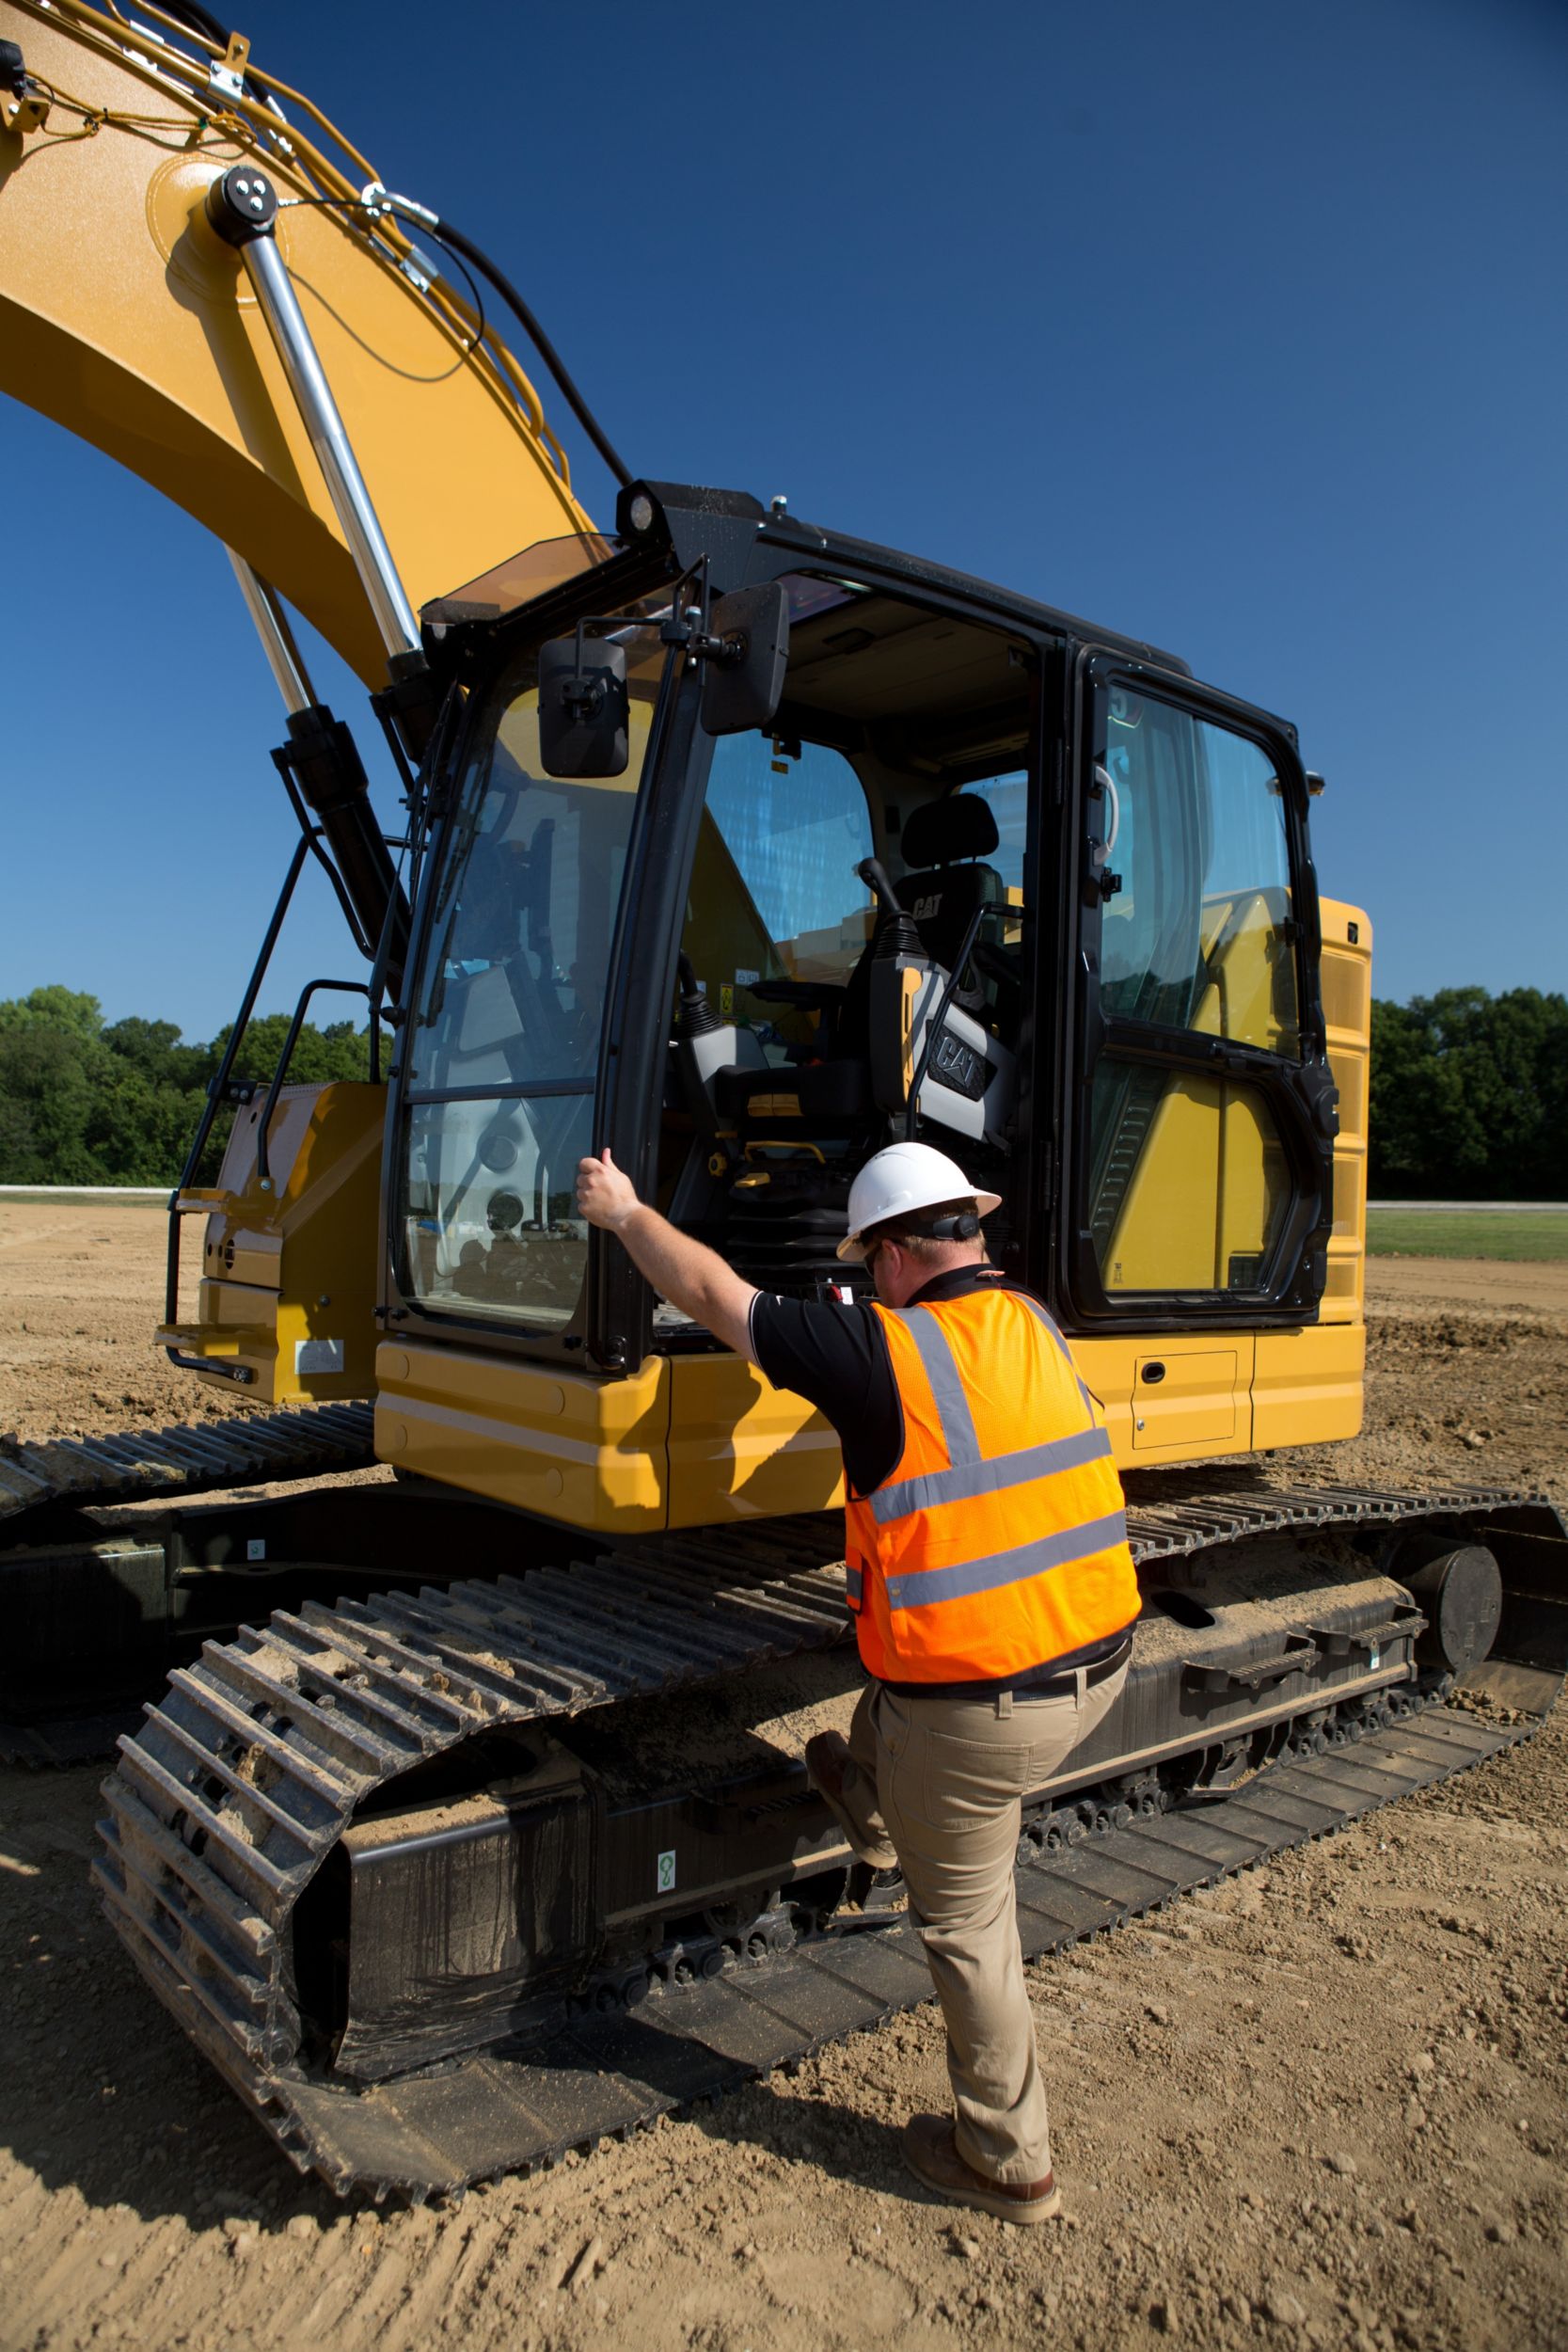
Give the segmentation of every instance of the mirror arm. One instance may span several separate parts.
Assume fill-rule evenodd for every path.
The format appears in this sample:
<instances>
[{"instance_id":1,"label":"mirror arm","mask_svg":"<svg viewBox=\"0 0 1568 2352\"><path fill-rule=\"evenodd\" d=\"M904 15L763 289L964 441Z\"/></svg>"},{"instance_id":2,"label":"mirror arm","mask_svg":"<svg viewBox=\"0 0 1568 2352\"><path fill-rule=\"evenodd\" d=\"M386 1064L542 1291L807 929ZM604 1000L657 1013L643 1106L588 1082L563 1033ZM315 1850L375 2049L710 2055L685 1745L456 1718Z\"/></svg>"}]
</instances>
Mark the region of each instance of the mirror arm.
<instances>
[{"instance_id":1,"label":"mirror arm","mask_svg":"<svg viewBox=\"0 0 1568 2352\"><path fill-rule=\"evenodd\" d=\"M708 660L722 668L737 668L746 658L746 643L742 637L718 638L706 633L695 633L688 639L689 649L693 658Z\"/></svg>"},{"instance_id":2,"label":"mirror arm","mask_svg":"<svg viewBox=\"0 0 1568 2352\"><path fill-rule=\"evenodd\" d=\"M585 619L579 618L576 630L574 674L562 683L561 692L562 704L579 723L591 723L602 710L608 697L608 687L603 671L592 679L584 675Z\"/></svg>"}]
</instances>

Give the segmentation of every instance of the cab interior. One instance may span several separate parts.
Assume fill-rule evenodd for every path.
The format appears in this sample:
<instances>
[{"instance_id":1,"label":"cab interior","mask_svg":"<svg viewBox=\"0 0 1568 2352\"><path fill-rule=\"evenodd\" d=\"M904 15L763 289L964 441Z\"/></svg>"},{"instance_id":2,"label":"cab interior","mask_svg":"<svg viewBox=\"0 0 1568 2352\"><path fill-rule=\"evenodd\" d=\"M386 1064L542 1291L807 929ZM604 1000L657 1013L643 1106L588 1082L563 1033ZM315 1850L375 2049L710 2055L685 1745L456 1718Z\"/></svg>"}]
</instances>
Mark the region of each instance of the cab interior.
<instances>
[{"instance_id":1,"label":"cab interior","mask_svg":"<svg viewBox=\"0 0 1568 2352\"><path fill-rule=\"evenodd\" d=\"M659 1205L762 1287L806 1295L850 1293L865 1279L837 1260L851 1177L875 1149L910 1131L953 1153L973 1177L1006 1195L1022 1001L1022 958L1033 701L1031 657L1020 640L845 580L798 577L786 582L791 607L790 656L784 698L768 732L716 741L687 904L660 1139Z\"/></svg>"}]
</instances>

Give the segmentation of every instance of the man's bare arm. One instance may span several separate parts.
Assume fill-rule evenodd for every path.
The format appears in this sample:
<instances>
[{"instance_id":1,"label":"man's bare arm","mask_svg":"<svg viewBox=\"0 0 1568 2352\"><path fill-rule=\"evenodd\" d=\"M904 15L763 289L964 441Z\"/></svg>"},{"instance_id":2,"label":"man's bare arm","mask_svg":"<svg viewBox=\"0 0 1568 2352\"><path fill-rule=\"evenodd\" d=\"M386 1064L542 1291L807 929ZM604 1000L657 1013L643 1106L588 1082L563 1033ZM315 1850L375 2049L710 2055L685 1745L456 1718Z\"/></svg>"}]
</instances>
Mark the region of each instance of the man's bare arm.
<instances>
[{"instance_id":1,"label":"man's bare arm","mask_svg":"<svg viewBox=\"0 0 1568 2352\"><path fill-rule=\"evenodd\" d=\"M751 1302L757 1294L712 1250L673 1226L654 1209L639 1201L634 1187L606 1150L601 1158L586 1157L579 1162L577 1180L577 1207L589 1222L617 1235L647 1280L665 1297L736 1352L754 1363L749 1327Z\"/></svg>"}]
</instances>

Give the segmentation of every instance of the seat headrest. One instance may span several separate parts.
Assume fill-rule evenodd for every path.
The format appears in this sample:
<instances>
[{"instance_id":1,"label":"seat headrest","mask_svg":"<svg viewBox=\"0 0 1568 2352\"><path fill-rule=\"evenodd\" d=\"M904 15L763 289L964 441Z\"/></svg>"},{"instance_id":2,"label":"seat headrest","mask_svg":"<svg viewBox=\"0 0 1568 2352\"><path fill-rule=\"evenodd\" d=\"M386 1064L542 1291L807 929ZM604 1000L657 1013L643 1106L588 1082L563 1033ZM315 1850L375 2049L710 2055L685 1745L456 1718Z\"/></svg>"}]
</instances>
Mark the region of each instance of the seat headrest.
<instances>
[{"instance_id":1,"label":"seat headrest","mask_svg":"<svg viewBox=\"0 0 1568 2352\"><path fill-rule=\"evenodd\" d=\"M911 869L942 866L962 858L987 856L998 847L999 834L990 805L978 796L960 793L918 806L906 820L899 844L905 864Z\"/></svg>"}]
</instances>

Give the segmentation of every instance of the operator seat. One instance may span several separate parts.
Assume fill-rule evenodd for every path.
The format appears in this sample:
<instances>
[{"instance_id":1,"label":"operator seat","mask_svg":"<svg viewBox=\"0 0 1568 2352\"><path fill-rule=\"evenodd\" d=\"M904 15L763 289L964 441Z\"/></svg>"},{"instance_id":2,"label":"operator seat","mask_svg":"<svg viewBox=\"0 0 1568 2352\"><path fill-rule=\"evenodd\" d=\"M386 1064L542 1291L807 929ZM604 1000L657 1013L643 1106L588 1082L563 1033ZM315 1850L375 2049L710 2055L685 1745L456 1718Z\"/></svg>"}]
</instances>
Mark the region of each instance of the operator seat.
<instances>
[{"instance_id":1,"label":"operator seat","mask_svg":"<svg viewBox=\"0 0 1568 2352\"><path fill-rule=\"evenodd\" d=\"M903 827L900 848L909 867L896 885L901 903L914 919L924 947L934 962L951 973L959 955L975 906L1005 903L1006 889L995 867L978 862L996 850L1000 839L993 811L983 798L959 792L913 809ZM969 1009L984 993L972 984L966 990L962 975L955 1001Z\"/></svg>"},{"instance_id":2,"label":"operator seat","mask_svg":"<svg viewBox=\"0 0 1568 2352\"><path fill-rule=\"evenodd\" d=\"M852 1137L876 1115L868 1063L856 1053L838 1051L832 1058L818 1063L759 1070L736 1066L717 1072L714 1082L715 1102L725 1121L737 1129L742 1141L762 1132L771 1136L790 1132L778 1124L784 1120L798 1132Z\"/></svg>"},{"instance_id":3,"label":"operator seat","mask_svg":"<svg viewBox=\"0 0 1568 2352\"><path fill-rule=\"evenodd\" d=\"M717 1073L714 1092L720 1110L737 1128L741 1140L793 1132L852 1139L868 1134L878 1116L870 1068L871 974L890 916L882 914L848 977L839 1002L828 1060L798 1069L760 1073L736 1069ZM1005 885L995 867L976 862L999 845L994 813L983 799L959 793L911 811L903 830L902 853L917 866L896 884L898 901L914 923L922 947L934 963L950 972L961 948L975 905L1006 902ZM959 978L953 1001L960 1009L979 1010L985 1006L985 986L974 968Z\"/></svg>"}]
</instances>

